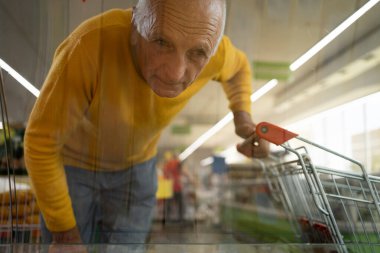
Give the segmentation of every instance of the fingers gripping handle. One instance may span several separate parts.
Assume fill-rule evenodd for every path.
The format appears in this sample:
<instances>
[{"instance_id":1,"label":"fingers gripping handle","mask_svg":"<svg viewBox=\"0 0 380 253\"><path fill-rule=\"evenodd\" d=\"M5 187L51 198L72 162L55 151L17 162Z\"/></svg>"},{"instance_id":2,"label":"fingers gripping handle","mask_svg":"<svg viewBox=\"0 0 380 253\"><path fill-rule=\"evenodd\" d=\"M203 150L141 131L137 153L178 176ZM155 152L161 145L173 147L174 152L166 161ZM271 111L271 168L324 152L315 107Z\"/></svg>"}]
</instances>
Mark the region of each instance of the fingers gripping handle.
<instances>
[{"instance_id":1,"label":"fingers gripping handle","mask_svg":"<svg viewBox=\"0 0 380 253\"><path fill-rule=\"evenodd\" d=\"M267 122L260 122L256 127L256 133L259 137L264 139L274 144L279 145L280 145L293 138L299 135L297 134L289 131L272 124Z\"/></svg>"}]
</instances>

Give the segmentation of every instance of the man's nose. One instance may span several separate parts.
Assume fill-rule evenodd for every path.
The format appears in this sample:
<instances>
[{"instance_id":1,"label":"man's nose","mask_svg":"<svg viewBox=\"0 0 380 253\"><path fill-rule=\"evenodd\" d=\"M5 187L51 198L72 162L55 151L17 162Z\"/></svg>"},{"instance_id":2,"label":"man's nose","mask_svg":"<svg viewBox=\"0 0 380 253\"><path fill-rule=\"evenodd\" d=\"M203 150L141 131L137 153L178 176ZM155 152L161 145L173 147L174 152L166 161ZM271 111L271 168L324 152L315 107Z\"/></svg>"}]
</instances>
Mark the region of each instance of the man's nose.
<instances>
[{"instance_id":1,"label":"man's nose","mask_svg":"<svg viewBox=\"0 0 380 253\"><path fill-rule=\"evenodd\" d=\"M185 81L185 77L187 66L186 58L184 56L180 55L173 55L173 56L169 58L167 63L166 64L165 72L167 80L168 83L172 83L174 84L181 83Z\"/></svg>"}]
</instances>

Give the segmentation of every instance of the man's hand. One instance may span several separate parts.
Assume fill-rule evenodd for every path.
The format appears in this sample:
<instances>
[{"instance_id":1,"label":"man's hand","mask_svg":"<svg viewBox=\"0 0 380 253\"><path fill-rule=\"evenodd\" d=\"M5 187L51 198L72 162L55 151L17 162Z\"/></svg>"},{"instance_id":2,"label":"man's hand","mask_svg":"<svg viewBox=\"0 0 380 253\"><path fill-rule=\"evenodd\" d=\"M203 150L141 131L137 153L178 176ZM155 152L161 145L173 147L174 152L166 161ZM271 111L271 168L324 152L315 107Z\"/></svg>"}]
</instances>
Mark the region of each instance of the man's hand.
<instances>
[{"instance_id":1,"label":"man's hand","mask_svg":"<svg viewBox=\"0 0 380 253\"><path fill-rule=\"evenodd\" d=\"M252 135L254 133L256 126L253 122L249 113L242 111L238 111L233 113L234 117L235 133L239 136L245 139Z\"/></svg>"},{"instance_id":2,"label":"man's hand","mask_svg":"<svg viewBox=\"0 0 380 253\"><path fill-rule=\"evenodd\" d=\"M258 137L255 132L256 126L252 121L251 117L248 112L239 111L234 113L234 117L235 131L237 135L245 139L245 141L241 143L237 144L237 150L244 155L248 157L261 158L267 157L269 154L269 143L266 141Z\"/></svg>"},{"instance_id":3,"label":"man's hand","mask_svg":"<svg viewBox=\"0 0 380 253\"><path fill-rule=\"evenodd\" d=\"M87 251L86 247L82 245L82 242L79 231L77 227L61 232L52 232L53 241L49 248L49 253L87 253Z\"/></svg>"},{"instance_id":4,"label":"man's hand","mask_svg":"<svg viewBox=\"0 0 380 253\"><path fill-rule=\"evenodd\" d=\"M260 139L255 133L252 135L243 141L245 142L237 144L237 150L244 155L248 157L259 158L264 158L268 156L269 154L269 144L266 140Z\"/></svg>"}]
</instances>

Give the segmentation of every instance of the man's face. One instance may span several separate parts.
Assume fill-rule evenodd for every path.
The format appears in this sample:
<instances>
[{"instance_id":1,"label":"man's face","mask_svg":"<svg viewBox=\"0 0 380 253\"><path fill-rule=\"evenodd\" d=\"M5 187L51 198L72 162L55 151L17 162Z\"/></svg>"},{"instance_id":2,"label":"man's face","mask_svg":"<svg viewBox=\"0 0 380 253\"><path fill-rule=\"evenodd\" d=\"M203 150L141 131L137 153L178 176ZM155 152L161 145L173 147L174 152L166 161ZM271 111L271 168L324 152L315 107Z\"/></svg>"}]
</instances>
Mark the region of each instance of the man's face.
<instances>
[{"instance_id":1,"label":"man's face","mask_svg":"<svg viewBox=\"0 0 380 253\"><path fill-rule=\"evenodd\" d=\"M217 45L219 36L221 31L222 17L222 6L214 1L202 0L191 1L185 0L156 0L150 5L149 18L144 19L144 23L140 28L140 32L136 32L135 39L132 39L132 46L138 70L142 76L156 94L163 97L176 97L190 85L197 77L210 59Z\"/></svg>"}]
</instances>

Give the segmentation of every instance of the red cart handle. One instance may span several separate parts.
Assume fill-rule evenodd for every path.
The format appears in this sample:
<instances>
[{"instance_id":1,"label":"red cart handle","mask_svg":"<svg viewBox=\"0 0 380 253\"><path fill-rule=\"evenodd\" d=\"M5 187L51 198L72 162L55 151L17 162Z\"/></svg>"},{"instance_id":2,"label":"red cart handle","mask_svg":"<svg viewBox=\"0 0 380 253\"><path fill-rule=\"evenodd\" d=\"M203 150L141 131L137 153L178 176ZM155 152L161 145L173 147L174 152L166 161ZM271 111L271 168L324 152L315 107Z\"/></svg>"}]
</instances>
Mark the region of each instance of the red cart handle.
<instances>
[{"instance_id":1,"label":"red cart handle","mask_svg":"<svg viewBox=\"0 0 380 253\"><path fill-rule=\"evenodd\" d=\"M256 127L256 132L259 137L277 145L280 145L293 138L299 135L297 134L289 131L272 124L267 122L260 122Z\"/></svg>"}]
</instances>

